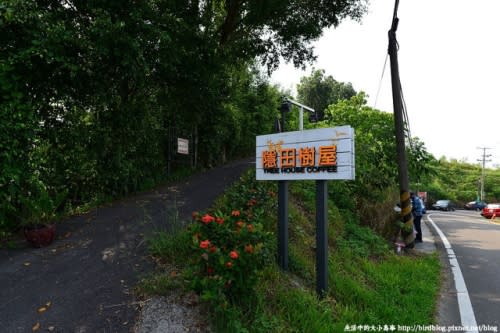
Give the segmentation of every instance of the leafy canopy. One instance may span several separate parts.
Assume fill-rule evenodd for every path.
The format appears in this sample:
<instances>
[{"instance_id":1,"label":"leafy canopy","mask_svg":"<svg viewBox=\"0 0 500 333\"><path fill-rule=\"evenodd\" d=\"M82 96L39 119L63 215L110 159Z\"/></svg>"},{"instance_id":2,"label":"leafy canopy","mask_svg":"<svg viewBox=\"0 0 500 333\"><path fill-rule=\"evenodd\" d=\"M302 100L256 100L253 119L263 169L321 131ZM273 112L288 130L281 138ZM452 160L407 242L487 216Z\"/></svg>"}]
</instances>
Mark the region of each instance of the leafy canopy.
<instances>
[{"instance_id":1,"label":"leafy canopy","mask_svg":"<svg viewBox=\"0 0 500 333\"><path fill-rule=\"evenodd\" d=\"M324 113L328 106L336 103L341 100L350 98L356 95L356 92L350 83L337 82L331 75L325 76L325 70L312 70L311 75L302 77L298 86L297 87L298 99L304 104L312 107L316 111L318 120L322 120L324 117Z\"/></svg>"},{"instance_id":2,"label":"leafy canopy","mask_svg":"<svg viewBox=\"0 0 500 333\"><path fill-rule=\"evenodd\" d=\"M52 199L59 193L68 193L67 205L78 206L106 196L114 197L151 186L163 180L170 169L185 169L186 165L210 166L252 152L255 135L271 131L280 92L266 81L255 69L260 62L270 70L277 68L281 57L299 66L314 59L309 43L320 36L323 28L334 26L347 17L359 19L366 10L366 0L311 1L297 0L256 1L240 0L98 0L94 1L74 0L5 0L0 5L0 171L0 232L15 229L23 206L22 199L36 186L28 175L36 174ZM192 155L182 161L175 153L176 137L190 138Z\"/></svg>"}]
</instances>

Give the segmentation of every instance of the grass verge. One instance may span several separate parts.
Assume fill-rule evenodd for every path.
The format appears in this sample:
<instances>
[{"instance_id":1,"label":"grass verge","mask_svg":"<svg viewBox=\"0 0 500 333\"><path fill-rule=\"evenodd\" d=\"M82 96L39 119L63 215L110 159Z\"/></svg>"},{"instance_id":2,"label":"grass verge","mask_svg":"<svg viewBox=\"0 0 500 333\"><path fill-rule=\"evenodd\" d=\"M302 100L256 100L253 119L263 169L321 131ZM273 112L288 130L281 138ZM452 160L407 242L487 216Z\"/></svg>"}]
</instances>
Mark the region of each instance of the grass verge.
<instances>
[{"instance_id":1,"label":"grass verge","mask_svg":"<svg viewBox=\"0 0 500 333\"><path fill-rule=\"evenodd\" d=\"M270 264L257 273L258 283L243 297L238 298L223 306L211 306L211 321L214 332L333 332L383 330L385 325L397 332L397 325L428 325L433 323L440 283L440 265L438 256L413 253L402 255L395 254L387 241L359 223L359 218L351 210L336 206L329 201L329 289L326 298L319 300L315 293L314 212L309 211L314 205L314 186L304 183L294 185L300 188L291 190L290 219L290 272L283 272L274 264ZM189 232L181 229L176 235L159 235L149 243L151 252L165 266L163 276L152 278L141 288L149 293L163 293L180 288L188 289L190 276L185 275L192 260L189 245ZM271 231L276 230L276 202L274 185L268 182L256 182L250 172L214 203L214 211L230 211L234 209L244 209L245 203L253 199L262 206L254 210L261 220L265 220L266 228Z\"/></svg>"}]
</instances>

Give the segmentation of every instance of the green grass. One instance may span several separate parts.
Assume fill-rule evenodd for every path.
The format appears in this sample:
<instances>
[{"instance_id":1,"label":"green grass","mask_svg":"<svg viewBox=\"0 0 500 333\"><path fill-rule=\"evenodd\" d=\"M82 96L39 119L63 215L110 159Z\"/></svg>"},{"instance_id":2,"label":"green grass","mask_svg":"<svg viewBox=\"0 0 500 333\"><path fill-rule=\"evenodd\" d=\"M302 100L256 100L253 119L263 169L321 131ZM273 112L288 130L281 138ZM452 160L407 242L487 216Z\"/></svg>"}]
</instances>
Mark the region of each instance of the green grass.
<instances>
[{"instance_id":1,"label":"green grass","mask_svg":"<svg viewBox=\"0 0 500 333\"><path fill-rule=\"evenodd\" d=\"M183 289L183 283L179 276L172 273L176 271L173 271L169 274L154 274L150 276L142 278L139 282L137 286L137 290L142 294L147 295L157 295L162 296L167 295L174 290Z\"/></svg>"},{"instance_id":2,"label":"green grass","mask_svg":"<svg viewBox=\"0 0 500 333\"><path fill-rule=\"evenodd\" d=\"M345 325L405 325L433 323L440 283L440 263L437 254L431 255L416 254L396 255L386 241L368 228L361 226L352 211L339 209L331 201L329 212L329 289L324 299L319 300L315 292L314 213L310 211L314 197L309 191L308 186L302 186L298 192L300 197L292 197L290 211L289 272L283 272L274 264L260 272L257 287L249 291L247 296L212 312L211 319L214 332L344 332ZM189 249L182 245L188 243L185 231L172 236L160 235L150 242L151 253L181 268L189 259ZM256 183L249 177L243 177L242 181L228 190L227 196L218 200L215 209L228 210L239 208L251 197L266 193L267 189L253 187L270 186L265 183ZM180 281L167 278L149 279L147 287L150 293L158 289L161 293L170 288L183 287L176 284ZM267 208L260 219L267 219L269 230L276 230L276 211Z\"/></svg>"},{"instance_id":3,"label":"green grass","mask_svg":"<svg viewBox=\"0 0 500 333\"><path fill-rule=\"evenodd\" d=\"M440 283L440 267L437 255L414 256L410 257L390 255L379 261L356 257L343 253L339 253L330 260L329 274L331 286L330 294L337 299L338 320L346 324L368 324L372 325L385 324L430 324L434 322L433 316Z\"/></svg>"},{"instance_id":4,"label":"green grass","mask_svg":"<svg viewBox=\"0 0 500 333\"><path fill-rule=\"evenodd\" d=\"M343 332L346 325L393 325L430 324L434 322L433 318L439 283L439 261L437 256L424 256L414 257L390 256L378 262L357 257L349 257L349 254L338 253L331 258L329 266L329 283L330 289L326 298L318 300L314 290L290 273L281 272L277 267L270 267L264 273L253 300L246 304L238 304L230 311L239 313L242 319L239 324L251 332ZM230 332L235 330L236 326L225 325L219 332ZM219 316L219 323L224 318Z\"/></svg>"},{"instance_id":5,"label":"green grass","mask_svg":"<svg viewBox=\"0 0 500 333\"><path fill-rule=\"evenodd\" d=\"M188 234L185 230L175 230L171 233L161 232L157 232L153 237L148 240L148 245L149 251L152 255L162 259L164 261L173 264L183 266L185 263L191 252L189 247L191 240Z\"/></svg>"}]
</instances>

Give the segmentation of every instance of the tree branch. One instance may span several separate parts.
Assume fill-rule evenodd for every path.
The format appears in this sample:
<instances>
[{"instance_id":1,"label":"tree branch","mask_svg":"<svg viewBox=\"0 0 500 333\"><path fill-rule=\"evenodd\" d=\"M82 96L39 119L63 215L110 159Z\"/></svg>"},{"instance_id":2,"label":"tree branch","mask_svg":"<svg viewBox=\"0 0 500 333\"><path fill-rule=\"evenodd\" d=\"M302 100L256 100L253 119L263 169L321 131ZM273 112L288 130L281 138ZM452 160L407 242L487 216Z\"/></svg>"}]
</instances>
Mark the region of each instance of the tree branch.
<instances>
[{"instance_id":1,"label":"tree branch","mask_svg":"<svg viewBox=\"0 0 500 333\"><path fill-rule=\"evenodd\" d=\"M230 37L237 27L236 23L238 20L241 7L245 0L227 0L227 4L226 7L228 8L226 17L221 27L221 34L220 45L223 46L227 43Z\"/></svg>"}]
</instances>

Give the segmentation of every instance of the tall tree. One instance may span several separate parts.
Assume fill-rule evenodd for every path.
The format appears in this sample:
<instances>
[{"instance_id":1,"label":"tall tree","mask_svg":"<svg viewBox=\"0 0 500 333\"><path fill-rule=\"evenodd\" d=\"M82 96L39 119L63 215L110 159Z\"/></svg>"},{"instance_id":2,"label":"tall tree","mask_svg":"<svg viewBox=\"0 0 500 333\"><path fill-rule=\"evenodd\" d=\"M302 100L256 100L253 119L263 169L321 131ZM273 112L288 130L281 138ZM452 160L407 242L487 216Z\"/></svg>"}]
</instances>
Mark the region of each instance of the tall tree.
<instances>
[{"instance_id":1,"label":"tall tree","mask_svg":"<svg viewBox=\"0 0 500 333\"><path fill-rule=\"evenodd\" d=\"M200 12L205 19L205 26L203 30L216 36L219 41L219 45L225 49L230 49L232 54L244 59L259 57L268 67L270 71L277 68L281 57L288 61L292 61L297 66L304 65L304 62L314 59L313 50L309 43L320 37L324 28L336 26L344 19L349 17L358 21L366 11L367 0L317 0L313 1L303 0L284 0L262 1L234 0L212 0L210 1L194 1L202 8Z\"/></svg>"},{"instance_id":2,"label":"tall tree","mask_svg":"<svg viewBox=\"0 0 500 333\"><path fill-rule=\"evenodd\" d=\"M356 156L356 179L355 184L360 190L366 192L365 196L377 195L379 191L396 184L397 172L395 153L393 115L389 113L384 112L371 108L366 105L366 99L364 93L360 93L347 100L342 100L335 104L329 106L326 112L325 119L325 123L329 126L351 125L355 130L356 134L355 146Z\"/></svg>"},{"instance_id":3,"label":"tall tree","mask_svg":"<svg viewBox=\"0 0 500 333\"><path fill-rule=\"evenodd\" d=\"M365 11L366 0L309 1L301 0L252 1L244 0L98 0L94 1L76 0L4 0L0 5L0 226L19 210L20 198L29 192L29 175L38 176L52 193L66 188L73 202L79 204L99 195L118 195L139 189L145 184L153 184L163 177L171 149L169 134L173 128L200 139L199 155L203 164L211 164L251 150L253 134L267 128L275 110L276 89L263 81L249 68L258 60L271 70L277 67L280 57L300 65L314 57L309 43L319 37L323 28L336 25L345 18L359 19Z\"/></svg>"},{"instance_id":4,"label":"tall tree","mask_svg":"<svg viewBox=\"0 0 500 333\"><path fill-rule=\"evenodd\" d=\"M336 103L341 100L348 99L356 95L356 92L350 83L337 82L331 75L325 76L325 70L314 70L313 68L311 75L302 77L298 86L297 87L298 99L306 105L313 107L316 111L317 120L322 120L324 117L324 113L328 106Z\"/></svg>"}]
</instances>

